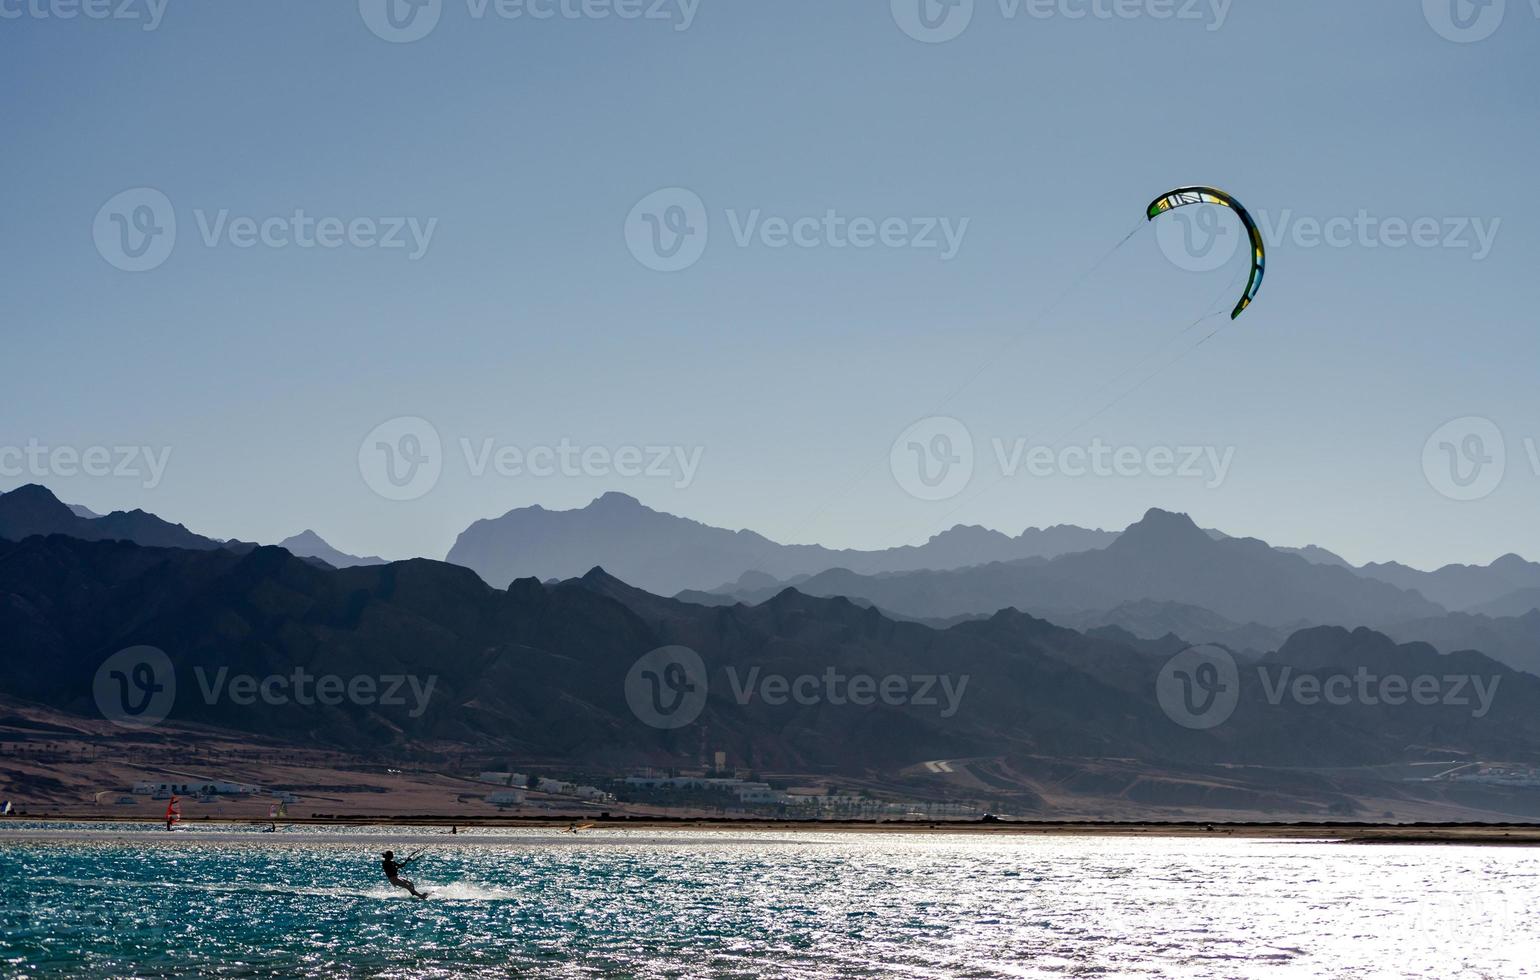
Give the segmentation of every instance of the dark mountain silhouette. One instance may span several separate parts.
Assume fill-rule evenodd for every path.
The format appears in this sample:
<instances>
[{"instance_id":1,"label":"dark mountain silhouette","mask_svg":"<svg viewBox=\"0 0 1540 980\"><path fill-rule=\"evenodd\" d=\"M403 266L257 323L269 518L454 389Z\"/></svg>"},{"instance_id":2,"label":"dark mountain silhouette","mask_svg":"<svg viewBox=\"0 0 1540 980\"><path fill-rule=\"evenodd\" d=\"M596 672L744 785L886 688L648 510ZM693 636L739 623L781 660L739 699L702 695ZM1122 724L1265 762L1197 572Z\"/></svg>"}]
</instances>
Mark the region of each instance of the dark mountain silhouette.
<instances>
[{"instance_id":1,"label":"dark mountain silhouette","mask_svg":"<svg viewBox=\"0 0 1540 980\"><path fill-rule=\"evenodd\" d=\"M1399 588L1418 591L1427 598L1453 611L1475 611L1472 607L1500 600L1522 590L1540 590L1540 564L1528 561L1515 554L1508 554L1487 565L1449 565L1432 572L1426 572L1398 563L1369 563L1358 570L1360 575L1393 584Z\"/></svg>"},{"instance_id":2,"label":"dark mountain silhouette","mask_svg":"<svg viewBox=\"0 0 1540 980\"><path fill-rule=\"evenodd\" d=\"M1353 695L1355 721L1404 746L1449 747L1457 745L1479 757L1500 758L1509 751L1505 734L1535 731L1540 721L1528 715L1524 701L1540 678L1513 671L1482 653L1466 650L1445 655L1426 643L1398 644L1388 636L1363 628L1320 627L1295 633L1281 649L1265 658L1262 665L1275 689L1298 680L1295 670L1322 680L1330 676L1367 677L1372 700ZM1306 739L1311 750L1328 756L1333 748L1322 741L1348 737L1339 731L1300 731L1292 736ZM1412 703L1409 699L1420 678L1430 679L1426 702ZM1286 698L1283 704L1257 708L1264 713L1271 709L1280 723L1292 708ZM1492 694L1487 715L1477 717L1483 689ZM1377 681L1386 678L1402 678L1407 685L1380 688Z\"/></svg>"},{"instance_id":3,"label":"dark mountain silhouette","mask_svg":"<svg viewBox=\"0 0 1540 980\"><path fill-rule=\"evenodd\" d=\"M257 546L251 543L208 538L142 510L118 511L101 516L81 506L64 504L47 488L37 485L27 485L7 493L0 493L0 539L18 541L30 536L58 534L84 540L122 540L145 546L202 550L222 549L243 553ZM351 556L334 548L311 529L284 540L279 546L300 557L317 559L335 567L385 563L383 558Z\"/></svg>"},{"instance_id":4,"label":"dark mountain silhouette","mask_svg":"<svg viewBox=\"0 0 1540 980\"><path fill-rule=\"evenodd\" d=\"M230 546L225 543L198 535L179 524L174 524L142 510L118 511L99 517L84 517L62 502L50 491L40 485L27 485L0 495L0 538L14 541L33 535L62 534L85 540L124 540L147 546L195 549L210 549Z\"/></svg>"},{"instance_id":5,"label":"dark mountain silhouette","mask_svg":"<svg viewBox=\"0 0 1540 980\"><path fill-rule=\"evenodd\" d=\"M840 567L870 574L904 570L961 567L985 562L1055 555L1104 547L1115 534L1069 526L1030 528L1015 537L978 527L957 527L931 538L926 544L873 551L835 550L813 545L782 545L749 530L731 531L656 511L621 493L607 493L581 509L555 512L536 506L512 510L499 518L477 521L459 535L446 560L472 569L498 588L519 577L569 578L601 564L621 578L655 593L671 595L686 589L712 589L754 571L780 580Z\"/></svg>"},{"instance_id":6,"label":"dark mountain silhouette","mask_svg":"<svg viewBox=\"0 0 1540 980\"><path fill-rule=\"evenodd\" d=\"M68 533L73 530L87 528L91 519L78 516L69 506L62 503L52 493L42 486L31 484L0 494L0 536L15 540L34 534Z\"/></svg>"},{"instance_id":7,"label":"dark mountain silhouette","mask_svg":"<svg viewBox=\"0 0 1540 980\"><path fill-rule=\"evenodd\" d=\"M336 568L386 564L385 560L376 556L356 556L345 553L333 547L314 531L309 529L278 542L278 546L297 556L318 559Z\"/></svg>"},{"instance_id":8,"label":"dark mountain silhouette","mask_svg":"<svg viewBox=\"0 0 1540 980\"><path fill-rule=\"evenodd\" d=\"M1445 611L1420 595L1328 565L1276 550L1256 539L1217 537L1201 530L1187 516L1153 510L1104 549L1052 558L992 564L957 570L861 575L841 569L810 577L796 587L811 594L858 597L883 609L920 618L944 618L1012 607L1043 615L1098 612L1145 600L1179 603L1205 609L1234 623L1293 629L1303 622L1372 626L1440 615Z\"/></svg>"}]
</instances>

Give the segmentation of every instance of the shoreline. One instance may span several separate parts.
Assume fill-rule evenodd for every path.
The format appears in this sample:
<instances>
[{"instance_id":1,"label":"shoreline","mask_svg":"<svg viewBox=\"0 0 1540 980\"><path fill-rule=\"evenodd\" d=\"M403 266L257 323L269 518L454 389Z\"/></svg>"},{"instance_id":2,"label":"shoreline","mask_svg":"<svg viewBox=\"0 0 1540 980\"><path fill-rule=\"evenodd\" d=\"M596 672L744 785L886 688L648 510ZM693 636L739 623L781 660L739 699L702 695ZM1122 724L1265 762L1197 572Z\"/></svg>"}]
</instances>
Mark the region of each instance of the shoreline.
<instances>
[{"instance_id":1,"label":"shoreline","mask_svg":"<svg viewBox=\"0 0 1540 980\"><path fill-rule=\"evenodd\" d=\"M576 840L599 831L631 830L648 831L794 833L831 833L1085 837L1235 838L1322 841L1374 844L1474 844L1504 846L1540 846L1540 824L1413 823L1393 824L1321 822L1093 821L837 821L684 817L661 817L564 819L501 817L473 819L428 815L291 818L273 820L228 817L184 819L180 826L185 831L201 827L255 827L273 824L279 827L355 828L398 827L437 841L447 838L476 837L480 831L520 829L559 832L562 840ZM110 826L132 825L155 829L162 821L151 818L119 817L14 816L0 819L0 840L80 839L85 835L111 835ZM85 825L72 832L48 825ZM584 828L577 834L568 833L573 825Z\"/></svg>"}]
</instances>

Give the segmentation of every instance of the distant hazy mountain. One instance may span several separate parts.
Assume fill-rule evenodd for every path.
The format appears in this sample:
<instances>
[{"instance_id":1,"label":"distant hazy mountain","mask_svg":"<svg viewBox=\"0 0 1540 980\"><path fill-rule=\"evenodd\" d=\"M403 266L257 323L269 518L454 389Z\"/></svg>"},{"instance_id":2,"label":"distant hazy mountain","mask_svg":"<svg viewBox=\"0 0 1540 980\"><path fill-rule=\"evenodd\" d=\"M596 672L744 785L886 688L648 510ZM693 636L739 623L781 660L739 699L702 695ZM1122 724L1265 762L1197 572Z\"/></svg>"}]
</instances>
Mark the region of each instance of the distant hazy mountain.
<instances>
[{"instance_id":1,"label":"distant hazy mountain","mask_svg":"<svg viewBox=\"0 0 1540 980\"><path fill-rule=\"evenodd\" d=\"M384 559L376 556L355 556L337 550L312 530L307 530L278 542L278 546L297 556L315 558L325 562L335 568L380 565L386 563Z\"/></svg>"},{"instance_id":2,"label":"distant hazy mountain","mask_svg":"<svg viewBox=\"0 0 1540 980\"><path fill-rule=\"evenodd\" d=\"M532 576L541 579L574 577L595 566L603 566L623 580L655 593L671 595L685 589L710 589L736 580L748 572L764 573L778 580L843 567L865 574L935 568L948 569L987 562L1056 555L1105 547L1117 536L1113 533L1070 526L1031 528L1014 537L978 527L957 527L931 538L926 544L873 551L835 550L813 545L782 545L749 530L731 531L656 511L621 493L607 493L581 509L553 512L538 506L515 509L498 518L477 521L459 536L446 560L473 569L492 585L502 587L516 578Z\"/></svg>"},{"instance_id":3,"label":"distant hazy mountain","mask_svg":"<svg viewBox=\"0 0 1540 980\"><path fill-rule=\"evenodd\" d=\"M1474 615L1481 615L1493 617L1519 617L1540 608L1540 587L1521 589L1490 601L1471 606L1466 611Z\"/></svg>"},{"instance_id":4,"label":"distant hazy mountain","mask_svg":"<svg viewBox=\"0 0 1540 980\"><path fill-rule=\"evenodd\" d=\"M1388 635L1402 642L1419 641L1430 644L1446 654L1466 650L1477 650L1517 670L1540 675L1540 611L1532 609L1523 615L1514 617L1494 617L1461 613L1397 624L1384 630Z\"/></svg>"},{"instance_id":5,"label":"distant hazy mountain","mask_svg":"<svg viewBox=\"0 0 1540 980\"><path fill-rule=\"evenodd\" d=\"M1354 567L1345 559L1331 551L1314 545L1308 545L1300 548L1286 547L1276 547L1278 551L1299 556L1315 564L1331 565L1350 569Z\"/></svg>"},{"instance_id":6,"label":"distant hazy mountain","mask_svg":"<svg viewBox=\"0 0 1540 980\"><path fill-rule=\"evenodd\" d=\"M173 524L143 510L117 511L101 517L86 517L62 502L50 490L38 485L27 485L0 495L0 539L19 540L32 535L62 534L85 540L124 540L147 546L201 550L226 547L225 543L198 535L179 524Z\"/></svg>"},{"instance_id":7,"label":"distant hazy mountain","mask_svg":"<svg viewBox=\"0 0 1540 980\"><path fill-rule=\"evenodd\" d=\"M1071 611L1032 608L1026 611L1047 621L1091 635L1108 635L1112 630L1131 640L1180 640L1182 644L1216 644L1253 659L1278 650L1296 633L1324 625L1303 620L1287 626L1266 626L1256 623L1238 624L1210 610L1191 604L1146 599L1130 601L1107 610ZM1385 634L1400 643L1425 643L1445 654L1476 650L1515 670L1540 676L1540 610L1531 609L1523 616L1497 617L1458 613L1412 620L1383 628ZM782 589L759 589L742 597L709 592L681 591L677 600L710 606L730 605L740 602L752 605L772 600ZM943 628L989 616L981 612L948 617L917 617L883 608L860 596L849 596L853 604L876 609L889 618ZM830 588L842 573L835 571L821 576L810 587L804 578L803 588Z\"/></svg>"},{"instance_id":8,"label":"distant hazy mountain","mask_svg":"<svg viewBox=\"0 0 1540 980\"><path fill-rule=\"evenodd\" d=\"M1044 613L1045 619L1084 632L1107 627L1119 627L1134 636L1151 640L1174 635L1190 643L1218 644L1236 651L1264 653L1280 650L1293 636L1322 624L1300 622L1291 627L1275 628L1254 623L1238 625L1204 608L1178 603L1144 600L1124 604L1109 610L1071 614ZM1540 611L1530 607L1523 615L1499 617L1460 613L1418 619L1383 627L1382 632L1399 643L1425 643L1445 654L1476 650L1513 669L1540 676Z\"/></svg>"},{"instance_id":9,"label":"distant hazy mountain","mask_svg":"<svg viewBox=\"0 0 1540 980\"><path fill-rule=\"evenodd\" d=\"M1384 581L1404 589L1415 589L1427 598L1451 610L1463 611L1482 604L1499 600L1521 590L1540 589L1540 565L1510 553L1487 565L1449 565L1432 572L1426 572L1398 563L1373 563L1360 567L1359 575Z\"/></svg>"},{"instance_id":10,"label":"distant hazy mountain","mask_svg":"<svg viewBox=\"0 0 1540 980\"><path fill-rule=\"evenodd\" d=\"M69 504L68 506L72 513L79 517L87 519L97 519L103 516L81 505L75 504Z\"/></svg>"},{"instance_id":11,"label":"distant hazy mountain","mask_svg":"<svg viewBox=\"0 0 1540 980\"><path fill-rule=\"evenodd\" d=\"M1103 610L1070 610L1033 606L1020 610L1058 625L1084 632L1113 628L1140 639L1155 640L1175 636L1190 644L1205 643L1219 644L1236 651L1258 654L1276 650L1295 629L1319 625L1301 620L1293 628L1264 626L1256 623L1238 624L1202 606L1140 598ZM755 605L769 600L789 586L811 595L844 596L856 604L877 609L890 618L944 627L990 615L981 611L942 617L910 615L900 610L884 608L856 592L864 587L861 578L843 570L835 570L816 576L799 577L784 583L717 591L684 590L674 597L678 600L706 606Z\"/></svg>"},{"instance_id":12,"label":"distant hazy mountain","mask_svg":"<svg viewBox=\"0 0 1540 980\"><path fill-rule=\"evenodd\" d=\"M1108 610L1072 613L1044 613L1045 617L1055 623L1082 631L1108 627L1118 627L1139 638L1157 639L1175 635L1190 644L1218 644L1236 651L1263 653L1277 650L1294 630L1286 628L1268 627L1256 623L1238 624L1205 608L1182 603L1142 599L1127 602ZM1299 623L1301 629L1315 624Z\"/></svg>"},{"instance_id":13,"label":"distant hazy mountain","mask_svg":"<svg viewBox=\"0 0 1540 980\"><path fill-rule=\"evenodd\" d=\"M1315 564L1334 565L1346 568L1354 567L1348 561L1335 553L1315 545L1309 545L1302 547L1290 547L1273 545L1274 550L1286 554L1297 555ZM1205 533L1215 540L1234 540L1233 536L1215 529L1205 529Z\"/></svg>"},{"instance_id":14,"label":"distant hazy mountain","mask_svg":"<svg viewBox=\"0 0 1540 980\"><path fill-rule=\"evenodd\" d=\"M912 617L938 619L1011 607L1049 616L1056 612L1099 612L1142 600L1179 603L1206 609L1234 623L1289 629L1303 622L1354 625L1379 625L1442 615L1446 610L1420 595L1332 566L1278 551L1255 539L1216 537L1198 528L1187 516L1153 510L1104 549L1041 559L993 564L956 570L860 575L843 569L822 573L799 583L797 589L813 594L859 597L880 608Z\"/></svg>"}]
</instances>

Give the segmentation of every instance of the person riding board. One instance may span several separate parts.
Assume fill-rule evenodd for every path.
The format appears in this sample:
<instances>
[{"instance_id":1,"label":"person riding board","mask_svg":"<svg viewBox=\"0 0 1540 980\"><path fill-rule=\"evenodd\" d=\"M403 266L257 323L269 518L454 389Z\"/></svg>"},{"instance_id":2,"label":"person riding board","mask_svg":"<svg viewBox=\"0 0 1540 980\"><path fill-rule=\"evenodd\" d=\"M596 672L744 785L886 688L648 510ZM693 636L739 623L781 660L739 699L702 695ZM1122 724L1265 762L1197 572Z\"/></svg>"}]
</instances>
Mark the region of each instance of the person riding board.
<instances>
[{"instance_id":1,"label":"person riding board","mask_svg":"<svg viewBox=\"0 0 1540 980\"><path fill-rule=\"evenodd\" d=\"M387 879L392 885L407 890L415 897L419 899L424 899L428 897L428 893L418 892L413 882L400 877L401 870L418 859L416 853L399 862L395 860L393 851L388 850L383 852L381 866Z\"/></svg>"}]
</instances>

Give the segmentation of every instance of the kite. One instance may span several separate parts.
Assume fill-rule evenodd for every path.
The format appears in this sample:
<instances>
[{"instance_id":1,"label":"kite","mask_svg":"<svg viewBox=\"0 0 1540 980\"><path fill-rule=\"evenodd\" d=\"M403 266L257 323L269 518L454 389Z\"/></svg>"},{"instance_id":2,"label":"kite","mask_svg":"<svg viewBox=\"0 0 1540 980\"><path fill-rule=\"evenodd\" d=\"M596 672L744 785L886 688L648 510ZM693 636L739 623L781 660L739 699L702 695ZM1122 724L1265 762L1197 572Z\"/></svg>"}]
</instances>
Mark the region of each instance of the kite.
<instances>
[{"instance_id":1,"label":"kite","mask_svg":"<svg viewBox=\"0 0 1540 980\"><path fill-rule=\"evenodd\" d=\"M1233 197L1220 189L1204 186L1177 188L1156 199L1148 208L1147 217L1152 221L1163 214L1187 205L1206 204L1227 207L1235 212L1246 229L1251 242L1252 264L1249 279L1244 293L1231 314L1232 321L1250 306L1260 288L1264 276L1265 250L1260 230L1245 207Z\"/></svg>"}]
</instances>

